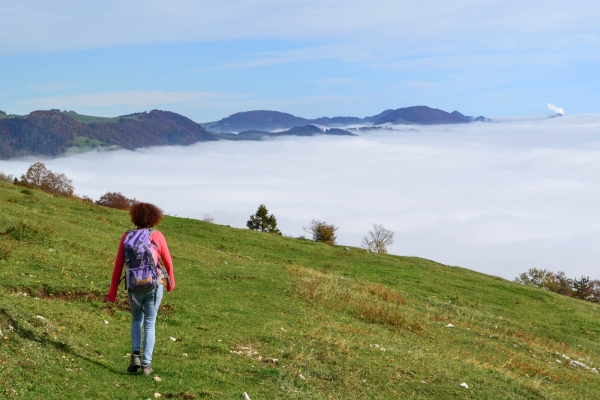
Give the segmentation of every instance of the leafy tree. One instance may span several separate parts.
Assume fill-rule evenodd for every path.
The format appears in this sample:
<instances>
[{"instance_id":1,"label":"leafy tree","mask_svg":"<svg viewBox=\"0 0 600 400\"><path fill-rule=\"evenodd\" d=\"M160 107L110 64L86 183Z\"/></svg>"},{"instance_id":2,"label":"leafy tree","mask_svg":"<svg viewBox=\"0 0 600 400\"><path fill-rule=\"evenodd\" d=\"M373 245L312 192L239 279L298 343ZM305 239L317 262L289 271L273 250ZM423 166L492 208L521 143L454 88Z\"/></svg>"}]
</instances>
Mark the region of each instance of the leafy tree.
<instances>
[{"instance_id":1,"label":"leafy tree","mask_svg":"<svg viewBox=\"0 0 600 400\"><path fill-rule=\"evenodd\" d=\"M95 202L95 204L107 207L119 209L123 210L127 210L131 208L131 206L138 202L137 200L128 198L119 192L108 192L101 196L99 200Z\"/></svg>"},{"instance_id":2,"label":"leafy tree","mask_svg":"<svg viewBox=\"0 0 600 400\"><path fill-rule=\"evenodd\" d=\"M50 171L46 167L43 163L38 162L29 166L28 170L21 177L20 183L26 186L29 186L35 188L41 188L44 180Z\"/></svg>"},{"instance_id":3,"label":"leafy tree","mask_svg":"<svg viewBox=\"0 0 600 400\"><path fill-rule=\"evenodd\" d=\"M521 274L513 281L526 285L542 288L564 295L569 296L573 296L573 280L568 278L563 271L554 272L544 269L532 268Z\"/></svg>"},{"instance_id":4,"label":"leafy tree","mask_svg":"<svg viewBox=\"0 0 600 400\"><path fill-rule=\"evenodd\" d=\"M15 183L28 187L38 189L54 194L65 196L72 196L74 192L74 188L72 184L72 180L68 179L65 174L59 173L61 174L55 173L47 169L43 163L39 162L30 165L26 173L22 175L19 181Z\"/></svg>"},{"instance_id":5,"label":"leafy tree","mask_svg":"<svg viewBox=\"0 0 600 400\"><path fill-rule=\"evenodd\" d=\"M272 214L269 215L266 207L263 203L258 208L255 214L250 216L250 218L246 224L249 229L281 235L280 231L277 227L277 222L275 216Z\"/></svg>"},{"instance_id":6,"label":"leafy tree","mask_svg":"<svg viewBox=\"0 0 600 400\"><path fill-rule=\"evenodd\" d=\"M387 229L381 224L373 224L373 230L368 232L368 235L363 237L362 241L362 245L366 250L377 253L386 254L387 252L387 246L393 244L394 231Z\"/></svg>"},{"instance_id":7,"label":"leafy tree","mask_svg":"<svg viewBox=\"0 0 600 400\"><path fill-rule=\"evenodd\" d=\"M308 227L302 227L305 231L312 234L314 241L319 242L325 243L332 246L336 244L336 237L335 232L339 228L334 225L328 224L324 221L317 220L313 219Z\"/></svg>"},{"instance_id":8,"label":"leafy tree","mask_svg":"<svg viewBox=\"0 0 600 400\"><path fill-rule=\"evenodd\" d=\"M592 280L587 276L583 276L577 280L577 278L573 279L573 297L588 301L597 303L600 302L600 280Z\"/></svg>"}]
</instances>

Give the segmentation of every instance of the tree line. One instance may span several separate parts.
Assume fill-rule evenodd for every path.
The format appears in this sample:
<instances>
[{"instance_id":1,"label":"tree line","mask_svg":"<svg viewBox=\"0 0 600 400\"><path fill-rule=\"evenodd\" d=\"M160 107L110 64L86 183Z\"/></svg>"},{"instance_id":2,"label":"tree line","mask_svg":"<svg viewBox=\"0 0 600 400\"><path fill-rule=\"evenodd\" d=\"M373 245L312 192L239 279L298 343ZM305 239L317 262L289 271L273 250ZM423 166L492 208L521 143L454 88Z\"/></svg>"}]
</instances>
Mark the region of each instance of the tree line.
<instances>
[{"instance_id":1,"label":"tree line","mask_svg":"<svg viewBox=\"0 0 600 400\"><path fill-rule=\"evenodd\" d=\"M129 198L119 192L106 192L96 202L87 196L79 197L74 194L75 190L71 179L62 173L56 173L50 170L41 161L30 165L27 171L18 178L0 172L0 181L9 182L27 189L35 189L66 197L75 197L87 202L102 206L124 210L128 210L133 205L139 202L134 198ZM363 237L361 245L366 250L376 253L387 254L387 247L393 243L394 232L379 224L373 224L373 229L368 231L367 235ZM251 215L246 225L249 229L278 235L283 235L277 227L277 218L269 212L265 205L261 204L255 213ZM332 224L314 218L307 227L303 227L304 231L312 235L312 240L330 245L336 245L338 227ZM203 216L203 221L213 223L214 219L207 214ZM298 239L307 239L302 236Z\"/></svg>"},{"instance_id":2,"label":"tree line","mask_svg":"<svg viewBox=\"0 0 600 400\"><path fill-rule=\"evenodd\" d=\"M592 279L588 276L582 276L579 278L570 278L562 271L555 272L545 269L532 268L525 272L520 274L514 280L515 282L548 290L562 295L600 304L600 280L596 279Z\"/></svg>"},{"instance_id":3,"label":"tree line","mask_svg":"<svg viewBox=\"0 0 600 400\"><path fill-rule=\"evenodd\" d=\"M381 224L373 224L373 230L369 230L366 236L363 237L361 244L364 249L374 253L387 254L387 247L393 243L394 231L387 229ZM246 224L249 229L278 235L282 235L281 231L277 228L277 220L275 216L269 212L265 205L261 204L253 215L252 214ZM337 239L336 232L339 227L317 219L313 219L307 227L303 227L304 231L312 235L312 240L334 246ZM298 239L306 239L303 235Z\"/></svg>"},{"instance_id":4,"label":"tree line","mask_svg":"<svg viewBox=\"0 0 600 400\"><path fill-rule=\"evenodd\" d=\"M56 195L67 197L73 197L102 206L125 210L127 210L138 201L134 198L129 198L119 192L108 192L104 194L95 202L87 196L79 197L74 194L75 190L71 179L62 173L56 173L50 170L40 161L30 165L27 171L18 178L4 173L0 172L0 181L6 182L29 189L35 189Z\"/></svg>"}]
</instances>

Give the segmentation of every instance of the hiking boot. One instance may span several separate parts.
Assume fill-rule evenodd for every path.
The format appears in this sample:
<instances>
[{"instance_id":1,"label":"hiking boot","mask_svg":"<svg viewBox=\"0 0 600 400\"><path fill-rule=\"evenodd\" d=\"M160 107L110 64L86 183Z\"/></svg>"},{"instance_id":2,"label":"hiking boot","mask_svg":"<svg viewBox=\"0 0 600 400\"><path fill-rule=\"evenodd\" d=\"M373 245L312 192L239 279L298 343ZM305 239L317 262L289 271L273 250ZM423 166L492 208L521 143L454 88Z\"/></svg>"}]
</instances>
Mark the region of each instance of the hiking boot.
<instances>
[{"instance_id":1,"label":"hiking boot","mask_svg":"<svg viewBox=\"0 0 600 400\"><path fill-rule=\"evenodd\" d=\"M148 364L143 366L142 367L142 371L145 376L146 376L150 375L153 371L151 363Z\"/></svg>"},{"instance_id":2,"label":"hiking boot","mask_svg":"<svg viewBox=\"0 0 600 400\"><path fill-rule=\"evenodd\" d=\"M141 366L140 356L132 353L131 357L131 361L129 367L127 368L127 372L132 373L137 373L138 369L142 367Z\"/></svg>"}]
</instances>

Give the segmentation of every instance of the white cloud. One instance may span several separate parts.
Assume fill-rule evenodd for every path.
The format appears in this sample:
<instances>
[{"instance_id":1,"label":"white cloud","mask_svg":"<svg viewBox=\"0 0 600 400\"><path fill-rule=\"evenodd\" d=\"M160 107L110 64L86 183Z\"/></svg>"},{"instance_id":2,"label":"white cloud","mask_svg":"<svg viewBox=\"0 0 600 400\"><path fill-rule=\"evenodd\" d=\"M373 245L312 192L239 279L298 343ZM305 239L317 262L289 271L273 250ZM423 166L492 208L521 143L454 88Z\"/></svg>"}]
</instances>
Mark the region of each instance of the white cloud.
<instances>
[{"instance_id":1,"label":"white cloud","mask_svg":"<svg viewBox=\"0 0 600 400\"><path fill-rule=\"evenodd\" d=\"M234 95L205 92L189 91L175 92L153 91L125 91L121 92L95 93L87 93L62 96L37 98L29 99L16 102L17 105L34 109L47 109L51 108L68 109L72 108L76 109L94 107L104 107L125 106L141 108L185 103L189 103L193 104L225 99L230 100L250 97L252 95Z\"/></svg>"},{"instance_id":2,"label":"white cloud","mask_svg":"<svg viewBox=\"0 0 600 400\"><path fill-rule=\"evenodd\" d=\"M336 137L297 138L256 142L221 142L201 143L188 147L170 147L81 155L45 161L48 167L72 178L78 193L97 198L107 191L120 191L129 196L159 204L166 212L185 217L201 218L207 212L219 223L243 228L249 215L263 202L274 213L283 232L295 236L303 234L301 227L315 217L339 225L339 243L358 246L362 237L375 221L396 231L396 242L390 250L394 254L414 255L509 278L532 267L562 269L570 276L585 274L598 278L597 261L600 256L600 209L597 205L600 194L600 146L596 140L600 115L570 116L551 119L523 119L486 124L482 123L454 126L399 126L396 131L365 134L358 138ZM121 173L132 163L149 166L143 173L156 177L151 184L130 183L146 181ZM0 162L0 171L20 175L33 160Z\"/></svg>"},{"instance_id":3,"label":"white cloud","mask_svg":"<svg viewBox=\"0 0 600 400\"><path fill-rule=\"evenodd\" d=\"M473 48L482 43L495 48L519 48L540 40L551 45L557 42L556 37L566 37L570 34L593 36L597 31L596 17L600 10L600 5L594 2L575 0L569 3L568 10L557 0L534 0L516 3L510 0L495 0L483 2L476 0L436 1L356 0L289 0L284 2L276 0L232 0L225 2L214 0L197 1L189 0L172 0L167 3L159 0L146 0L87 2L72 0L57 0L50 3L39 0L23 0L4 5L0 15L0 53L43 52L142 43L254 39L327 40L364 40L372 45L429 48Z\"/></svg>"},{"instance_id":4,"label":"white cloud","mask_svg":"<svg viewBox=\"0 0 600 400\"><path fill-rule=\"evenodd\" d=\"M547 103L547 108L552 111L558 114L564 115L565 114L564 109L556 106L550 103Z\"/></svg>"}]
</instances>

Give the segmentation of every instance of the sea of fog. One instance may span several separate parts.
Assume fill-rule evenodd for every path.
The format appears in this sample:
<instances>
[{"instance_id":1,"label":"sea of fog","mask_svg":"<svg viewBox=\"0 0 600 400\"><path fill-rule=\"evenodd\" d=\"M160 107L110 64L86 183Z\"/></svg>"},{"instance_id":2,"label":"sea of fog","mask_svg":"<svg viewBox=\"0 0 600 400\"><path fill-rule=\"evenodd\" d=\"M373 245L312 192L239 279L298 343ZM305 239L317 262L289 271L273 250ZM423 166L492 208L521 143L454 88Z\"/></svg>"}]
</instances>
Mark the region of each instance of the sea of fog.
<instances>
[{"instance_id":1,"label":"sea of fog","mask_svg":"<svg viewBox=\"0 0 600 400\"><path fill-rule=\"evenodd\" d=\"M106 191L119 191L127 196L159 205L167 214L200 219L207 213L219 224L242 228L262 202L277 218L278 226L286 236L308 235L301 229L314 218L338 225L338 243L355 247L375 222L395 231L395 242L389 249L392 254L416 256L512 279L519 273L533 267L563 270L571 277L586 275L600 279L600 115L580 115L557 118L530 118L499 120L493 123L444 126L395 126L393 130L362 132L359 137L293 137L259 141L197 143L188 147L165 147L80 154L51 160L42 160L52 171L65 173L72 180L77 193L97 199ZM35 159L0 162L0 171L20 176Z\"/></svg>"}]
</instances>

